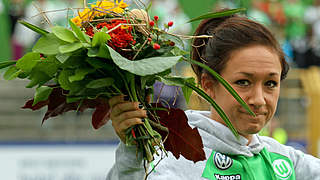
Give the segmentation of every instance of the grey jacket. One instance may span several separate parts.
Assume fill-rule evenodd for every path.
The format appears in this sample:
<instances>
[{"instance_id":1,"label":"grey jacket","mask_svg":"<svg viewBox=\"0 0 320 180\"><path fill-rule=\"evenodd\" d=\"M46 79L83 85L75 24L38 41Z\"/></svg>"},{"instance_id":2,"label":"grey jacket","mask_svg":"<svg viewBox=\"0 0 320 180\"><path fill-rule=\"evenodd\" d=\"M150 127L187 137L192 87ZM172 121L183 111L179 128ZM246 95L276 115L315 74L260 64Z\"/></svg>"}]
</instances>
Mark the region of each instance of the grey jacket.
<instances>
[{"instance_id":1,"label":"grey jacket","mask_svg":"<svg viewBox=\"0 0 320 180\"><path fill-rule=\"evenodd\" d=\"M310 155L305 154L288 146L283 145L271 138L257 135L254 135L251 143L247 146L248 139L241 137L238 141L230 130L225 126L209 118L211 112L205 111L198 111L188 110L186 112L189 124L192 127L197 127L202 138L204 149L207 159L210 157L212 150L230 155L242 155L247 157L251 157L260 152L265 147L267 151L280 154L290 159L293 163L295 174L297 180L320 180L320 160ZM169 179L178 180L187 180L206 179L201 177L206 165L206 160L194 163L181 156L178 160L169 152L168 157L165 157L148 177L149 180L165 180ZM116 151L116 162L107 175L107 180L139 180L144 179L145 173L144 165L141 156L136 156L136 147L128 147L121 143L120 143ZM155 159L155 164L160 159Z\"/></svg>"}]
</instances>

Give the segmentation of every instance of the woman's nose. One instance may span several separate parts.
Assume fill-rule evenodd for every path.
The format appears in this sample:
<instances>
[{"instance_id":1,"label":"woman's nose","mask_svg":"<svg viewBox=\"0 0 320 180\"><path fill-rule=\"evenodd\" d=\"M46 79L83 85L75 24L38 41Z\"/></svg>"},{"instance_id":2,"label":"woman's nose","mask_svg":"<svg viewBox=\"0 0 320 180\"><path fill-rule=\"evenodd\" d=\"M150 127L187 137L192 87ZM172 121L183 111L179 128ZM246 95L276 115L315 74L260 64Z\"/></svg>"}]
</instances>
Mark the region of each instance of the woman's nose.
<instances>
[{"instance_id":1,"label":"woman's nose","mask_svg":"<svg viewBox=\"0 0 320 180\"><path fill-rule=\"evenodd\" d=\"M253 108L258 108L264 105L266 105L265 93L264 92L263 87L259 86L255 86L257 87L253 87L250 92L248 99L248 103L249 105L255 107Z\"/></svg>"}]
</instances>

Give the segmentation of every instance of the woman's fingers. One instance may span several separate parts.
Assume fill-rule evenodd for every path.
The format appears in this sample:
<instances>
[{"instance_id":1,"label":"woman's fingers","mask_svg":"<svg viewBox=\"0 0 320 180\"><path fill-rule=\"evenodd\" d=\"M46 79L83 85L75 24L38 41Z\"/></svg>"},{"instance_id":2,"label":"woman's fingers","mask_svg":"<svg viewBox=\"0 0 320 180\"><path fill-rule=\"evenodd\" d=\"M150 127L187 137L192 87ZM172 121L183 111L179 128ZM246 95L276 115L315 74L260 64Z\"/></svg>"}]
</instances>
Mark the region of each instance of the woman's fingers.
<instances>
[{"instance_id":1,"label":"woman's fingers","mask_svg":"<svg viewBox=\"0 0 320 180\"><path fill-rule=\"evenodd\" d=\"M139 102L121 102L123 103L119 103L113 106L115 107L112 108L112 112L111 117L112 119L112 116L118 116L124 112L131 111L133 111L138 110L142 108Z\"/></svg>"},{"instance_id":2,"label":"woman's fingers","mask_svg":"<svg viewBox=\"0 0 320 180\"><path fill-rule=\"evenodd\" d=\"M111 114L110 116L112 121L112 125L114 128L116 132L122 141L125 142L125 131L130 127L139 124L143 124L143 120L142 119L147 117L147 113L146 110L142 109L142 105L138 102L129 102L124 98L127 96L120 95L122 96L117 96L112 98L109 100L109 104L111 108Z\"/></svg>"},{"instance_id":3,"label":"woman's fingers","mask_svg":"<svg viewBox=\"0 0 320 180\"><path fill-rule=\"evenodd\" d=\"M143 120L140 118L132 118L130 119L126 119L126 120L121 122L117 124L112 123L114 124L113 125L116 129L120 130L119 133L124 134L125 134L125 130L132 126L139 124L143 124Z\"/></svg>"},{"instance_id":4,"label":"woman's fingers","mask_svg":"<svg viewBox=\"0 0 320 180\"><path fill-rule=\"evenodd\" d=\"M127 120L120 122L122 123L114 123L112 120L112 124L117 134L121 140L121 141L125 143L126 135L125 131L130 127L135 125L138 124L143 124L143 122L141 118L134 118L130 119L125 119Z\"/></svg>"},{"instance_id":5,"label":"woman's fingers","mask_svg":"<svg viewBox=\"0 0 320 180\"><path fill-rule=\"evenodd\" d=\"M140 110L127 111L120 114L119 115L118 117L117 115L118 120L121 121L128 119L137 118L143 118L147 117L146 111L144 110L138 109Z\"/></svg>"},{"instance_id":6,"label":"woman's fingers","mask_svg":"<svg viewBox=\"0 0 320 180\"><path fill-rule=\"evenodd\" d=\"M116 104L128 101L129 100L125 100L125 96L126 97L128 96L122 95L118 96L115 96L111 98L110 98L108 102L111 108L113 108Z\"/></svg>"}]
</instances>

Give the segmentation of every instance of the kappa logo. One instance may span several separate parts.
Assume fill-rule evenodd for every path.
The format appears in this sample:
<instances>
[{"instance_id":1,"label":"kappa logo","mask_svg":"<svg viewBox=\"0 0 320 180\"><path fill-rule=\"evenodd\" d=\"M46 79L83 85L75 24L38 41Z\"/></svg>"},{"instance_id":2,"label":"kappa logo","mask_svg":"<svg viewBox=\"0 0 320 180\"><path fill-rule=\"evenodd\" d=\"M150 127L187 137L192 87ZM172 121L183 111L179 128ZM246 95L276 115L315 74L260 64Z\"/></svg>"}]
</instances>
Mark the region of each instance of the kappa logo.
<instances>
[{"instance_id":1,"label":"kappa logo","mask_svg":"<svg viewBox=\"0 0 320 180\"><path fill-rule=\"evenodd\" d=\"M293 171L292 170L290 164L286 161L282 159L278 159L274 161L272 165L275 173L276 173L277 176L284 180L288 179L292 174Z\"/></svg>"},{"instance_id":2,"label":"kappa logo","mask_svg":"<svg viewBox=\"0 0 320 180\"><path fill-rule=\"evenodd\" d=\"M219 180L241 180L241 175L240 174L232 175L226 175L214 174L216 179Z\"/></svg>"},{"instance_id":3,"label":"kappa logo","mask_svg":"<svg viewBox=\"0 0 320 180\"><path fill-rule=\"evenodd\" d=\"M214 157L214 162L216 167L221 170L225 170L232 166L233 162L233 160L229 157L225 155L218 152L215 152Z\"/></svg>"}]
</instances>

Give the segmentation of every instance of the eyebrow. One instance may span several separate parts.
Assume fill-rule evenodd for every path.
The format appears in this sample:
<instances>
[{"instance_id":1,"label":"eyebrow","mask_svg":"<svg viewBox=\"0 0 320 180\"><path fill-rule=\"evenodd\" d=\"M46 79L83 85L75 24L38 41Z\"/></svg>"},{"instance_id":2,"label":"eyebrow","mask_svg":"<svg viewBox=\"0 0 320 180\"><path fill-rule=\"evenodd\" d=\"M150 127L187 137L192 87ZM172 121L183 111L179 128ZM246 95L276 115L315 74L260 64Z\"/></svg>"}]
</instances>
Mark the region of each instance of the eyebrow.
<instances>
[{"instance_id":1,"label":"eyebrow","mask_svg":"<svg viewBox=\"0 0 320 180\"><path fill-rule=\"evenodd\" d=\"M249 77L251 77L255 74L244 72L238 72L236 73L242 74ZM279 73L269 73L269 75L270 77L279 75Z\"/></svg>"}]
</instances>

